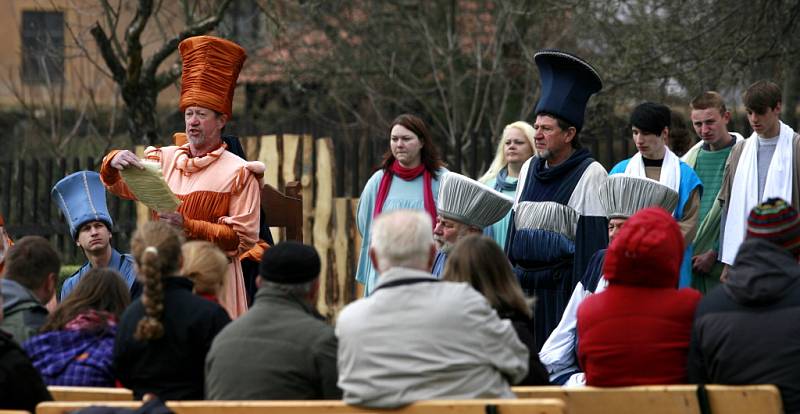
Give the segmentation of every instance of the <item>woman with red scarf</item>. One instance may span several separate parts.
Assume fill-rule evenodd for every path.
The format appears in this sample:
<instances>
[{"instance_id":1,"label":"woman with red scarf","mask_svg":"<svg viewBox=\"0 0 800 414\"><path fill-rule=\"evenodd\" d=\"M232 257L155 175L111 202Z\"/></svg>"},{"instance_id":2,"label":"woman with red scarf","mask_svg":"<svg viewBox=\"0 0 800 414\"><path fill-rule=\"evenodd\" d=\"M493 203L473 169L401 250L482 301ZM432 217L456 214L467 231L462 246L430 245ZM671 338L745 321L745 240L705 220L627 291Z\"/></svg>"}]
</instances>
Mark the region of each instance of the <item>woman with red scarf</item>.
<instances>
[{"instance_id":1,"label":"woman with red scarf","mask_svg":"<svg viewBox=\"0 0 800 414\"><path fill-rule=\"evenodd\" d=\"M431 216L432 222L436 222L436 199L438 195L439 179L446 170L440 158L438 149L433 143L427 126L418 116L403 114L394 119L390 127L390 148L384 155L380 169L373 174L366 184L359 201L357 223L362 237L362 241L356 278L366 297L375 287L377 274L368 254L372 220L383 212L402 209L424 210Z\"/></svg>"}]
</instances>

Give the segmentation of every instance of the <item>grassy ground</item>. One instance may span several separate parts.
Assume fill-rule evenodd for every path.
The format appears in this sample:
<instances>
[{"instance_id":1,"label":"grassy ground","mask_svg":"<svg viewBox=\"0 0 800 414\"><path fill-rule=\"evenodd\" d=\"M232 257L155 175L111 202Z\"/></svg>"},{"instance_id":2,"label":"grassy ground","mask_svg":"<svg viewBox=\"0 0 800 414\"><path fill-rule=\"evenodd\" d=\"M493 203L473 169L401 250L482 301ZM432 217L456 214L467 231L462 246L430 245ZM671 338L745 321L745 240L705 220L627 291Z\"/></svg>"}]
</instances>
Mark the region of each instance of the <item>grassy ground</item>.
<instances>
[{"instance_id":1,"label":"grassy ground","mask_svg":"<svg viewBox=\"0 0 800 414\"><path fill-rule=\"evenodd\" d=\"M58 282L57 291L57 297L61 297L60 296L61 287L66 279L78 270L82 265L62 265L60 271Z\"/></svg>"}]
</instances>

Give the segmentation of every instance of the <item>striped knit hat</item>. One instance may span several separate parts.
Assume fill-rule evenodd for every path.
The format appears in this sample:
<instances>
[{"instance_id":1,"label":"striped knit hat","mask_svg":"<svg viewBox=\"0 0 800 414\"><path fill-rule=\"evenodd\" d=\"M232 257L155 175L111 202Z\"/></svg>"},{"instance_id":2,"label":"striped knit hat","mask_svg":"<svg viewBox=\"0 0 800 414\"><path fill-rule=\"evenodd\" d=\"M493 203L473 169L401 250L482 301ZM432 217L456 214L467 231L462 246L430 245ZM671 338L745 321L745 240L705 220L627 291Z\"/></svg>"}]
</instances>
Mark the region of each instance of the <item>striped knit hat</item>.
<instances>
[{"instance_id":1,"label":"striped knit hat","mask_svg":"<svg viewBox=\"0 0 800 414\"><path fill-rule=\"evenodd\" d=\"M747 238L763 238L784 248L791 252L796 257L800 257L800 217L795 209L782 199L778 198L771 198L764 202L758 205L751 210L748 220L747 233Z\"/></svg>"}]
</instances>

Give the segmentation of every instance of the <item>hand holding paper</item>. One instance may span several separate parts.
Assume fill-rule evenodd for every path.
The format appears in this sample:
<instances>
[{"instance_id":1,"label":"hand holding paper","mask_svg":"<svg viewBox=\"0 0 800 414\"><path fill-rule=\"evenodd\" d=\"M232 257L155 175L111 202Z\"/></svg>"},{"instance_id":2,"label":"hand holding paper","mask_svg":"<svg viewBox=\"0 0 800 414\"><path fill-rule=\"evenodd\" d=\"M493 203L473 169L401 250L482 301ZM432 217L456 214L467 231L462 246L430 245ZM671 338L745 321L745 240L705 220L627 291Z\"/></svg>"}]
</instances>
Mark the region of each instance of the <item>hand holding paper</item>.
<instances>
[{"instance_id":1,"label":"hand holding paper","mask_svg":"<svg viewBox=\"0 0 800 414\"><path fill-rule=\"evenodd\" d=\"M176 211L181 202L173 193L163 178L161 168L159 163L147 160L139 160L145 169L127 168L121 171L122 177L138 200L154 211L159 212L172 212Z\"/></svg>"}]
</instances>

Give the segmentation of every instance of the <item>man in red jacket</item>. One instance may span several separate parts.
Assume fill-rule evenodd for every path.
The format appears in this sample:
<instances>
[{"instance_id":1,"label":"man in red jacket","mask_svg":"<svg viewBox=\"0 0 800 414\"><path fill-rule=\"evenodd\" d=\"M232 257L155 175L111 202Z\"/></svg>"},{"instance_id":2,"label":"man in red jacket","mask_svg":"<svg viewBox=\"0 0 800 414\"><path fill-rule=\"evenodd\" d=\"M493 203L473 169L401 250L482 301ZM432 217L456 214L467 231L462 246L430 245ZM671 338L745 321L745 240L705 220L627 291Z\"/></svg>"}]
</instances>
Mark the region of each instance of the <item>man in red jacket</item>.
<instances>
[{"instance_id":1,"label":"man in red jacket","mask_svg":"<svg viewBox=\"0 0 800 414\"><path fill-rule=\"evenodd\" d=\"M577 313L578 344L578 360L585 373L588 386L621 386L687 383L686 363L693 316L701 294L689 288L676 290L684 246L684 242L678 225L669 213L659 208L647 208L633 215L625 224L607 250L603 273L609 284L605 291L586 298Z\"/></svg>"}]
</instances>

